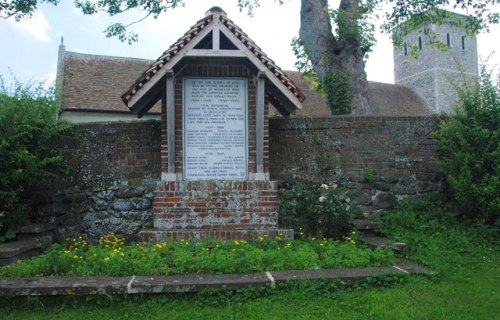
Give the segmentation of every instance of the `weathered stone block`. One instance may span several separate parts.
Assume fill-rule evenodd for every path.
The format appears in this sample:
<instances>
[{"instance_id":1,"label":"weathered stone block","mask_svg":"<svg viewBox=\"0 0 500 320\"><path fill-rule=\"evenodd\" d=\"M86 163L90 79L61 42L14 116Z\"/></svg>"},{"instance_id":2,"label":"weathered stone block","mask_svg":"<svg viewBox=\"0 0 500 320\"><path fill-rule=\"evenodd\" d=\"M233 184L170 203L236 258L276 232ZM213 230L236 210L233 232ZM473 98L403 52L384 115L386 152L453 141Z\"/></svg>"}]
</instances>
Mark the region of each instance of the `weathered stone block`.
<instances>
[{"instance_id":1,"label":"weathered stone block","mask_svg":"<svg viewBox=\"0 0 500 320\"><path fill-rule=\"evenodd\" d=\"M123 200L118 200L114 202L113 201L112 207L114 210L121 211L127 211L131 210L134 206L130 200L125 200L121 199Z\"/></svg>"},{"instance_id":2,"label":"weathered stone block","mask_svg":"<svg viewBox=\"0 0 500 320\"><path fill-rule=\"evenodd\" d=\"M360 190L352 190L348 192L348 196L352 199L353 204L358 205L369 206L372 202L372 195L370 190L362 189Z\"/></svg>"},{"instance_id":3,"label":"weathered stone block","mask_svg":"<svg viewBox=\"0 0 500 320\"><path fill-rule=\"evenodd\" d=\"M379 192L374 196L373 201L373 205L374 209L390 209L394 208L398 201L396 197L393 193L381 192Z\"/></svg>"}]
</instances>

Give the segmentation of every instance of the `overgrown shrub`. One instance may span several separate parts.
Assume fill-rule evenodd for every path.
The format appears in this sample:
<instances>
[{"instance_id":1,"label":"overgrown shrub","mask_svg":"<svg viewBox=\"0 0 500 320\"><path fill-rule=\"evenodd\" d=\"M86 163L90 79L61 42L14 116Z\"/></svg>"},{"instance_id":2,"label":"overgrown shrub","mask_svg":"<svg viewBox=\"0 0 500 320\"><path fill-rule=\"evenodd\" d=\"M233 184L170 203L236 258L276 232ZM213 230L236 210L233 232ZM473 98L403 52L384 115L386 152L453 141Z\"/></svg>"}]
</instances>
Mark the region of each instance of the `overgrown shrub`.
<instances>
[{"instance_id":1,"label":"overgrown shrub","mask_svg":"<svg viewBox=\"0 0 500 320\"><path fill-rule=\"evenodd\" d=\"M438 162L443 172L453 200L457 202L459 208L464 218L480 219L487 224L499 223L500 211L500 199L499 195L500 185L500 174L498 165L500 161L500 81L494 82L489 74L483 68L480 80L475 85L459 88L459 99L455 114L441 122L438 130L435 134L440 152Z\"/></svg>"},{"instance_id":2,"label":"overgrown shrub","mask_svg":"<svg viewBox=\"0 0 500 320\"><path fill-rule=\"evenodd\" d=\"M290 183L285 183L280 190L280 205L279 216L281 225L292 228L296 230L302 229L306 234L313 235L319 235L336 239L340 239L349 233L352 228L351 223L354 212L354 208L349 197L347 196L345 187L346 181L320 182L295 181Z\"/></svg>"},{"instance_id":3,"label":"overgrown shrub","mask_svg":"<svg viewBox=\"0 0 500 320\"><path fill-rule=\"evenodd\" d=\"M54 99L53 90L44 88L43 83L35 85L31 83L24 85L16 81L13 88L7 88L0 75L0 223L5 225L23 223L28 219L31 207L40 197L44 197L51 177L57 172L66 168L61 155L61 150L51 143L69 128L69 124L57 120L57 106Z\"/></svg>"},{"instance_id":4,"label":"overgrown shrub","mask_svg":"<svg viewBox=\"0 0 500 320\"><path fill-rule=\"evenodd\" d=\"M476 221L461 222L456 212L452 211L442 197L435 196L400 201L396 207L381 218L381 227L380 231L392 239L410 244L405 254L409 259L431 266L439 271L450 270L450 267L456 270L467 266L477 264L479 260L486 262L493 256L497 255L494 248L498 248L499 239L497 231Z\"/></svg>"}]
</instances>

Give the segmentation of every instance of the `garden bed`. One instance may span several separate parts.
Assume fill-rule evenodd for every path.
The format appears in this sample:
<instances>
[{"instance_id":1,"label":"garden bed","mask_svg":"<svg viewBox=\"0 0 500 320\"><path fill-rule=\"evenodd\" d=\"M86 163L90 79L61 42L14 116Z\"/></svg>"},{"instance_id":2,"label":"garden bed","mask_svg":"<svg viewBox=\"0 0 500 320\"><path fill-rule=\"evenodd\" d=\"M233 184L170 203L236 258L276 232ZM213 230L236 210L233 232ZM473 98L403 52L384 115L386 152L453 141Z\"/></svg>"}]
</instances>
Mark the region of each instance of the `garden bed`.
<instances>
[{"instance_id":1,"label":"garden bed","mask_svg":"<svg viewBox=\"0 0 500 320\"><path fill-rule=\"evenodd\" d=\"M220 242L208 240L198 242L182 240L178 242L151 244L125 244L124 240L112 234L100 238L98 244L90 244L82 238L68 239L67 244L55 244L38 257L0 268L0 277L75 276L119 276L136 275L140 276L169 275L246 273L266 271L293 270L304 270L334 268L389 266L394 264L396 260L394 253L390 250L368 248L357 243L355 231L343 241L314 237L291 240L278 237L272 239L268 237L261 237L256 241L249 242L236 240L227 242Z\"/></svg>"}]
</instances>

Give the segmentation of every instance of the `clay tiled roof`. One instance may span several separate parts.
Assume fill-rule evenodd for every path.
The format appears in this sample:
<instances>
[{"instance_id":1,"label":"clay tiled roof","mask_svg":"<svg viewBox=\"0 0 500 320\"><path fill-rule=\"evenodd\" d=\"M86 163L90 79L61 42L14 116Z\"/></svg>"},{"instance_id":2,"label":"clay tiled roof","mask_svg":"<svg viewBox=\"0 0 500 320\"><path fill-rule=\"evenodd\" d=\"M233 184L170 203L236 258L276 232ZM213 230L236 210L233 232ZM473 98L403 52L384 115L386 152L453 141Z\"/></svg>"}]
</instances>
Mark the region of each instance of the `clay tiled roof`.
<instances>
[{"instance_id":1,"label":"clay tiled roof","mask_svg":"<svg viewBox=\"0 0 500 320\"><path fill-rule=\"evenodd\" d=\"M120 99L120 94L131 81L146 68L151 65L152 60L93 55L70 52L64 52L64 92L62 102L62 111L77 110L111 112L130 112ZM369 100L370 106L368 115L387 116L399 116L426 115L430 114L424 103L411 89L398 85L369 82ZM298 117L330 117L331 113L325 102L324 98L314 91L310 89L311 81L303 79L301 73L294 71L284 71L284 75L297 87L305 98L302 109L297 111L293 116ZM156 113L160 112L159 103L149 111Z\"/></svg>"},{"instance_id":2,"label":"clay tiled roof","mask_svg":"<svg viewBox=\"0 0 500 320\"><path fill-rule=\"evenodd\" d=\"M145 68L151 64L152 60L117 57L94 55L70 52L66 51L63 57L63 88L61 106L62 111L80 110L87 111L118 112L123 112L130 113L129 109L124 105L120 98L122 92L127 89L128 84L133 81ZM160 108L156 104L149 112L160 113Z\"/></svg>"},{"instance_id":3,"label":"clay tiled roof","mask_svg":"<svg viewBox=\"0 0 500 320\"><path fill-rule=\"evenodd\" d=\"M130 112L120 99L120 94L129 83L146 68L152 64L152 60L93 55L70 52L64 52L64 74L63 72L64 90L62 105L62 111L79 110L109 112ZM369 99L370 107L368 115L387 116L401 116L426 115L430 114L424 103L411 89L398 85L369 82ZM294 71L284 71L280 70L297 88L305 98L302 110L297 110L293 117L330 117L331 113L325 102L324 98L310 89L311 81L303 79L301 73ZM160 113L159 102L149 112Z\"/></svg>"},{"instance_id":4,"label":"clay tiled roof","mask_svg":"<svg viewBox=\"0 0 500 320\"><path fill-rule=\"evenodd\" d=\"M219 18L223 25L227 27L233 35L240 40L242 44L272 72L298 100L302 102L304 100L304 96L300 90L286 74L256 45L254 41L249 38L247 34L242 31L236 24L226 17L225 12L218 8L212 8L204 18L200 20L194 25L153 63L142 74L121 97L124 103L128 105L128 103L134 95L138 93L144 85L150 81L152 77L156 74L189 43L205 28L213 21L214 16ZM223 13L219 15L214 15L215 11Z\"/></svg>"},{"instance_id":5,"label":"clay tiled roof","mask_svg":"<svg viewBox=\"0 0 500 320\"><path fill-rule=\"evenodd\" d=\"M414 91L409 88L399 85L375 82L369 82L368 92L369 104L370 107L367 115L388 116L413 116L430 115L431 113L427 108L425 103Z\"/></svg>"},{"instance_id":6,"label":"clay tiled roof","mask_svg":"<svg viewBox=\"0 0 500 320\"><path fill-rule=\"evenodd\" d=\"M419 96L410 89L403 86L391 84L374 82L369 82L368 92L369 108L367 116L410 116L427 115L431 114L424 102ZM310 88L312 81L303 79L301 73L294 71L286 71L287 75L297 84L306 97L301 110L297 110L292 116L297 117L328 117L332 116L331 112L326 103L324 98Z\"/></svg>"}]
</instances>

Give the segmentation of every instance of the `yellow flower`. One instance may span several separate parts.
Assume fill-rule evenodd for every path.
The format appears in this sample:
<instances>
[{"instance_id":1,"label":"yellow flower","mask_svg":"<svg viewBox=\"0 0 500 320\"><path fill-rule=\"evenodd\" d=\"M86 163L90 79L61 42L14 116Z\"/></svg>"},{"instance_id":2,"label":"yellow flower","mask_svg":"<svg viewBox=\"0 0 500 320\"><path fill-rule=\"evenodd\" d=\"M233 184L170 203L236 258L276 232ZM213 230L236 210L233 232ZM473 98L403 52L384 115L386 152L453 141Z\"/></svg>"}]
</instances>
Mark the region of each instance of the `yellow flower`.
<instances>
[{"instance_id":1,"label":"yellow flower","mask_svg":"<svg viewBox=\"0 0 500 320\"><path fill-rule=\"evenodd\" d=\"M73 256L74 259L78 259L79 257L76 255Z\"/></svg>"},{"instance_id":2,"label":"yellow flower","mask_svg":"<svg viewBox=\"0 0 500 320\"><path fill-rule=\"evenodd\" d=\"M104 260L105 261L109 261L111 259L109 257L105 257Z\"/></svg>"},{"instance_id":3,"label":"yellow flower","mask_svg":"<svg viewBox=\"0 0 500 320\"><path fill-rule=\"evenodd\" d=\"M120 256L124 257L122 256L126 255L122 252L120 254Z\"/></svg>"},{"instance_id":4,"label":"yellow flower","mask_svg":"<svg viewBox=\"0 0 500 320\"><path fill-rule=\"evenodd\" d=\"M65 250L64 252L65 254L69 254L70 252L70 250Z\"/></svg>"}]
</instances>

